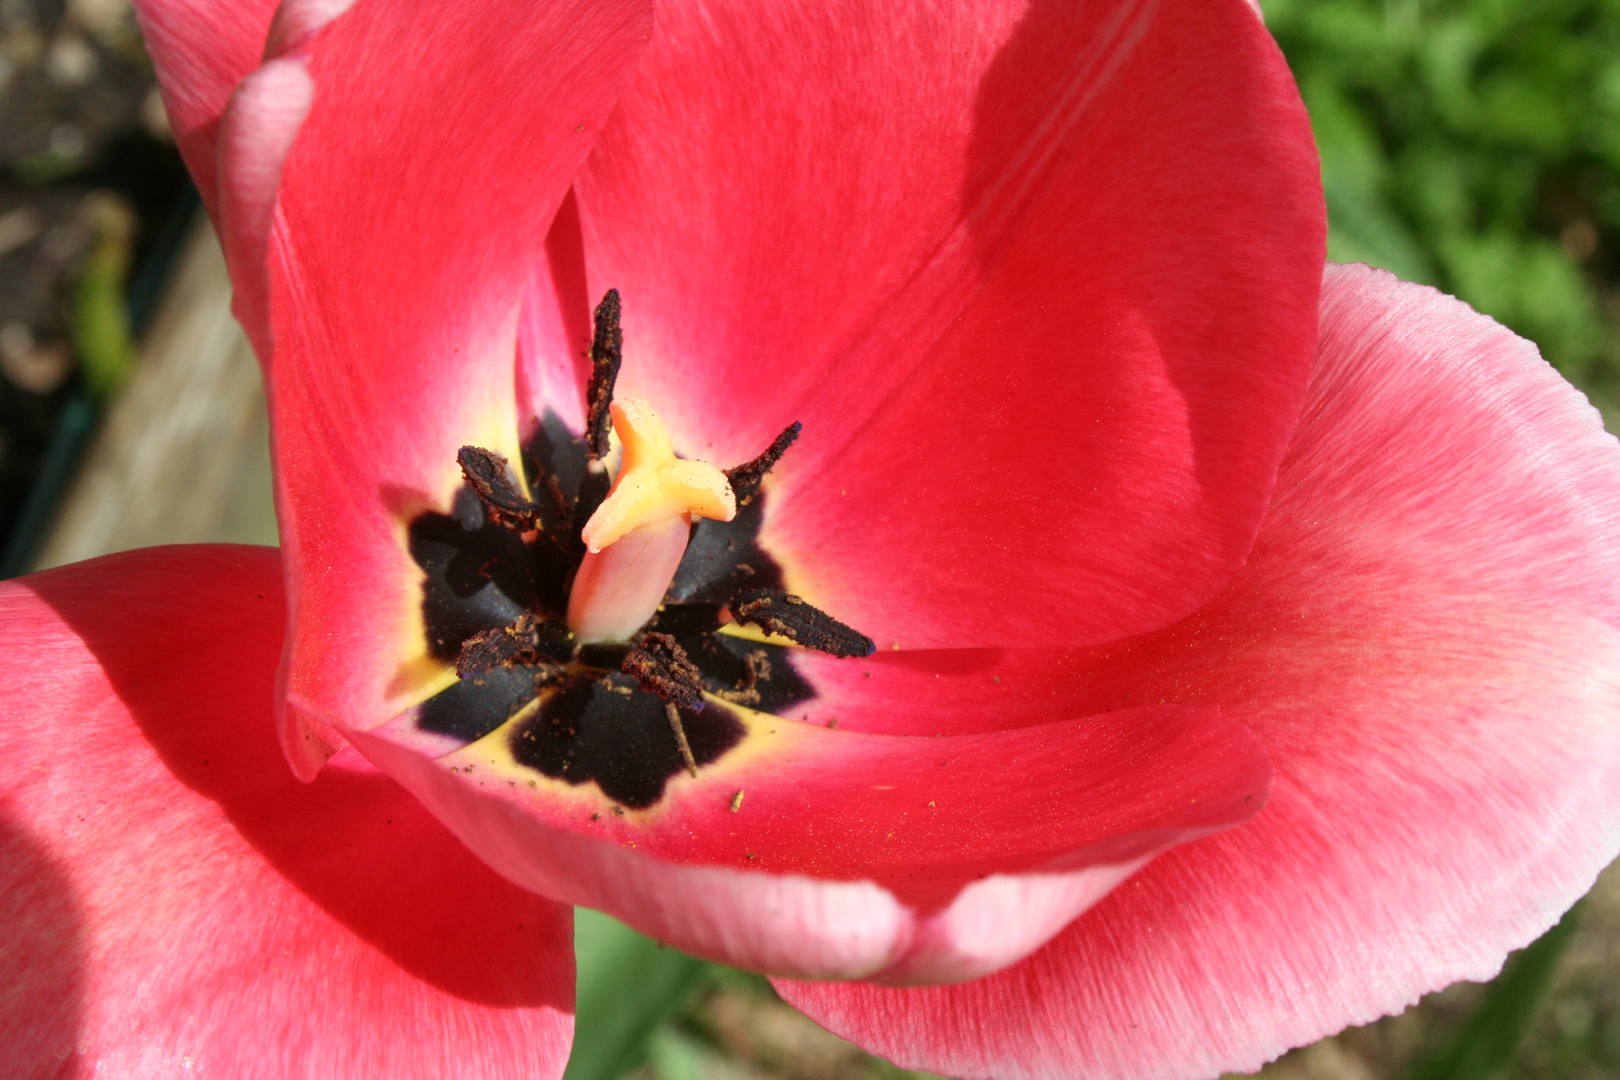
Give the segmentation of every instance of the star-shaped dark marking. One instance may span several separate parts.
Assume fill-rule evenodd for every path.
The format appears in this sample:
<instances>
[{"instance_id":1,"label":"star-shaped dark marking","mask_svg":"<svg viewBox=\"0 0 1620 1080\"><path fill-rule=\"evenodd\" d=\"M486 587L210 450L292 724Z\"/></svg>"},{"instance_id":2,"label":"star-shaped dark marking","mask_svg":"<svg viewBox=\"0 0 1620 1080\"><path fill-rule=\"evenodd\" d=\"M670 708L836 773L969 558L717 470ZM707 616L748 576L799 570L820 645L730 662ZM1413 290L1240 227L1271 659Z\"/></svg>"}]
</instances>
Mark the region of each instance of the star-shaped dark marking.
<instances>
[{"instance_id":1,"label":"star-shaped dark marking","mask_svg":"<svg viewBox=\"0 0 1620 1080\"><path fill-rule=\"evenodd\" d=\"M551 693L534 714L517 723L508 737L513 758L521 765L572 784L595 782L607 797L627 807L638 810L654 805L663 795L668 779L687 767L661 697L641 691L634 678L617 673L578 676ZM712 763L743 739L747 729L727 707L711 704L700 712L677 708L695 766Z\"/></svg>"},{"instance_id":2,"label":"star-shaped dark marking","mask_svg":"<svg viewBox=\"0 0 1620 1080\"><path fill-rule=\"evenodd\" d=\"M409 525L410 551L425 574L423 613L430 656L456 664L460 681L418 707L414 721L420 729L470 742L501 730L518 764L572 784L595 782L606 796L631 809L656 804L671 777L713 762L743 739L747 730L730 705L766 712L790 708L816 693L795 668L794 649L719 632L729 621L749 622L804 646L843 656L870 655L870 639L782 589L782 569L758 541L767 496L760 483L798 437L802 425L790 424L758 458L726 471L739 505L732 522L699 520L662 607L632 643L578 643L564 623L569 585L585 553L579 533L612 484L605 465L610 405L623 353L619 294L611 291L596 309L585 432L576 436L552 413L542 417L523 446L521 482L505 457L471 445L457 453L466 481L449 514L423 513Z\"/></svg>"}]
</instances>

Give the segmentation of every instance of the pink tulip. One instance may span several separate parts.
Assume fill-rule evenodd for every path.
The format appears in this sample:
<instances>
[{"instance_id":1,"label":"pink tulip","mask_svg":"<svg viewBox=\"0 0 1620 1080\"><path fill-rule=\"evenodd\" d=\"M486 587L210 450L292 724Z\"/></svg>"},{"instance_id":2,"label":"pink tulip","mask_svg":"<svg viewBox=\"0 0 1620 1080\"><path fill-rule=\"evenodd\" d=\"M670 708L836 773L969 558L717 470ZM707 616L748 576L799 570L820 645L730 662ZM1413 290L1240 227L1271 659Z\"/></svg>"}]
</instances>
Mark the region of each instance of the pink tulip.
<instances>
[{"instance_id":1,"label":"pink tulip","mask_svg":"<svg viewBox=\"0 0 1620 1080\"><path fill-rule=\"evenodd\" d=\"M902 1064L962 1076L1198 1077L1247 1067L1459 978L1480 978L1554 921L1617 852L1618 451L1591 408L1522 341L1453 300L1360 267L1322 269L1323 216L1308 126L1284 64L1250 6L1239 1L906 3L393 2L145 0L140 13L181 146L227 247L240 317L264 362L272 409L283 550L171 549L116 556L0 586L8 867L0 1060L22 1075L533 1076L561 1070L572 1022L568 904L590 904L690 952L773 973L783 994L823 1024ZM584 556L567 513L584 463L592 303L613 287L623 299L622 434L654 410L681 462L646 434L614 489L623 536ZM728 617L768 630L806 607L757 589L787 590L843 628L842 656L709 630ZM710 468L750 461L795 420L803 427L756 495ZM694 675L633 632L680 562L656 619ZM514 650L515 666L469 667L478 641ZM576 672L634 648L624 674Z\"/></svg>"}]
</instances>

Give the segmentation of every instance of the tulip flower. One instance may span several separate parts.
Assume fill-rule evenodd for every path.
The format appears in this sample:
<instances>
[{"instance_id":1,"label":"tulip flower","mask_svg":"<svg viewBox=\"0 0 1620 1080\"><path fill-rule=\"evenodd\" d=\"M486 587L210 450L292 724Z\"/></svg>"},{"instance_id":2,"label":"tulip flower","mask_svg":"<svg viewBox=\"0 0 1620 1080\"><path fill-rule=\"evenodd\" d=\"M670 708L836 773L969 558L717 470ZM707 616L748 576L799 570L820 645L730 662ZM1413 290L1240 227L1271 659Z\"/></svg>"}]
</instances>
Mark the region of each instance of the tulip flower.
<instances>
[{"instance_id":1,"label":"tulip flower","mask_svg":"<svg viewBox=\"0 0 1620 1080\"><path fill-rule=\"evenodd\" d=\"M156 549L55 570L0 588L5 789L18 832L7 891L10 1051L24 1074L554 1075L572 1023L567 904L595 906L680 949L773 974L783 995L825 1025L904 1065L964 1076L1202 1076L1247 1067L1457 979L1485 977L1581 894L1616 851L1617 448L1590 407L1518 338L1452 300L1362 267L1322 267L1324 222L1308 125L1284 64L1246 3L712 3L146 0L139 10L181 148L225 242L239 317L265 366L283 549Z\"/></svg>"}]
</instances>

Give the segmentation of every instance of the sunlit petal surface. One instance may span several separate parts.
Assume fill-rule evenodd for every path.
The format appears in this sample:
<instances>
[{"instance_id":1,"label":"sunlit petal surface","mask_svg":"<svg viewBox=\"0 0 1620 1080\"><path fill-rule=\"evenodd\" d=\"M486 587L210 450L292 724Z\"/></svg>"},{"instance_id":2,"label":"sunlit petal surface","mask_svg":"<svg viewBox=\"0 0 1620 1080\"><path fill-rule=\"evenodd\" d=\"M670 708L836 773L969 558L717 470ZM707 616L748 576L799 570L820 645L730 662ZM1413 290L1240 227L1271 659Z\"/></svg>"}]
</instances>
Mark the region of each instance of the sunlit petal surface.
<instances>
[{"instance_id":1,"label":"sunlit petal surface","mask_svg":"<svg viewBox=\"0 0 1620 1080\"><path fill-rule=\"evenodd\" d=\"M625 391L657 402L681 453L721 463L747 460L789 422L803 421L805 434L777 468L762 537L786 570L788 586L890 647L1091 643L1163 626L1211 596L1243 562L1300 404L1314 332L1324 225L1314 146L1293 82L1271 38L1244 3L997 0L968 3L741 1L664 5L637 75L576 183L577 215L559 218L551 247L556 280L532 301L573 315L545 323L581 336L588 304L610 286L625 296ZM534 355L578 357L566 334Z\"/></svg>"},{"instance_id":2,"label":"sunlit petal surface","mask_svg":"<svg viewBox=\"0 0 1620 1080\"><path fill-rule=\"evenodd\" d=\"M1269 806L1245 827L1166 853L1023 964L966 986L914 990L780 983L782 993L827 1026L903 1064L966 1077L1194 1077L1254 1068L1285 1049L1398 1009L1454 979L1490 977L1506 953L1548 928L1620 848L1620 685L1620 486L1620 452L1592 408L1520 339L1456 301L1360 266L1327 273L1320 347L1306 408L1249 565L1203 610L1168 630L1104 647L1045 656L1072 678L1066 701L1093 708L1142 698L1216 702L1252 727L1277 767ZM981 656L978 675L1003 670L1013 686L1038 660Z\"/></svg>"}]
</instances>

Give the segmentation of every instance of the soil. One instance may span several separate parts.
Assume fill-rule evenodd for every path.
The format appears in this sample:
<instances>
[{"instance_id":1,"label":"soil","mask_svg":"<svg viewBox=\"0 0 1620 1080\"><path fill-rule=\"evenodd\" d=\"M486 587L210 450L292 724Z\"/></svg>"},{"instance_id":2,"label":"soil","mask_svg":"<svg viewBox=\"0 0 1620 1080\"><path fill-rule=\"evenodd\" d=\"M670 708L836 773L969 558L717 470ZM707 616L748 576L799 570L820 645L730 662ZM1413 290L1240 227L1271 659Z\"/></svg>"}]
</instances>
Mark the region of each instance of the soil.
<instances>
[{"instance_id":1,"label":"soil","mask_svg":"<svg viewBox=\"0 0 1620 1080\"><path fill-rule=\"evenodd\" d=\"M90 251L103 239L125 246L132 272L127 282L131 324L138 330L155 296L166 260L196 202L164 118L151 69L127 0L0 0L0 248L0 566L0 577L21 572L49 517L49 507L93 421L98 403L86 389L73 332L75 289Z\"/></svg>"}]
</instances>

